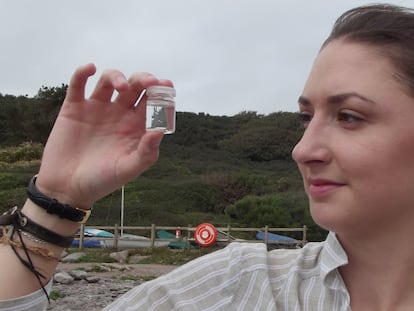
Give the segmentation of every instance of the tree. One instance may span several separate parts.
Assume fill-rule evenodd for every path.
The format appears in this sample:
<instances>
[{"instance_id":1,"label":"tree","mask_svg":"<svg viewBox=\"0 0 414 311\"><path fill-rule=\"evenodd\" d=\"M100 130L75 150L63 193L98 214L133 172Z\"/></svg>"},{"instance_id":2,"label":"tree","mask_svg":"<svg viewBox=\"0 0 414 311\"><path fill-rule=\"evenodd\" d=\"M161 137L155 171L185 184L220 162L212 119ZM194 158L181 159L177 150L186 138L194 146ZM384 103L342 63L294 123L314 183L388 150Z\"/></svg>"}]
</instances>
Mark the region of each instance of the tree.
<instances>
[{"instance_id":1,"label":"tree","mask_svg":"<svg viewBox=\"0 0 414 311\"><path fill-rule=\"evenodd\" d=\"M23 131L30 141L45 143L52 128L61 106L64 100L68 86L62 83L61 87L50 87L42 86L33 100L27 103L23 112L23 118L25 121L21 125Z\"/></svg>"},{"instance_id":2,"label":"tree","mask_svg":"<svg viewBox=\"0 0 414 311\"><path fill-rule=\"evenodd\" d=\"M291 156L291 152L293 147L299 139L301 132L297 119L297 115L293 113L275 113L267 116L260 116L256 118L251 118L239 131L229 138L219 143L221 147L228 150L234 154L237 154L252 161L290 160Z\"/></svg>"}]
</instances>

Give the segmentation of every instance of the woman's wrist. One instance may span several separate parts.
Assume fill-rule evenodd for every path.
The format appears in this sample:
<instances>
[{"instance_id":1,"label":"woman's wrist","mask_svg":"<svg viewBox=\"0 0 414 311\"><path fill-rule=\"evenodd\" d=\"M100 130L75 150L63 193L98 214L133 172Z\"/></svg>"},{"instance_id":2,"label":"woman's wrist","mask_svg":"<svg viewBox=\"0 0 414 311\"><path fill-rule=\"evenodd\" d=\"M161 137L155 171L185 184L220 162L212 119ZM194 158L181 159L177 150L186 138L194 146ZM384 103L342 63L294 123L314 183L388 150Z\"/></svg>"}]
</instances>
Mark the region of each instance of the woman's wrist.
<instances>
[{"instance_id":1,"label":"woman's wrist","mask_svg":"<svg viewBox=\"0 0 414 311\"><path fill-rule=\"evenodd\" d=\"M66 204L78 209L85 210L90 210L94 202L93 200L89 200L83 197L81 199L80 195L71 190L71 187L69 186L70 182L60 183L54 180L49 181L50 178L44 177L40 171L36 176L36 188L43 194L58 201L63 204Z\"/></svg>"},{"instance_id":2,"label":"woman's wrist","mask_svg":"<svg viewBox=\"0 0 414 311\"><path fill-rule=\"evenodd\" d=\"M27 191L28 198L34 203L38 206L42 208L49 214L53 214L59 216L60 218L67 219L71 221L81 223L85 223L88 219L90 215L91 210L80 209L72 206L66 203L64 203L54 197L49 196L40 191L36 185L37 175L34 175L30 181Z\"/></svg>"},{"instance_id":3,"label":"woman's wrist","mask_svg":"<svg viewBox=\"0 0 414 311\"><path fill-rule=\"evenodd\" d=\"M48 212L31 201L32 200L27 199L22 209L22 212L33 221L46 228L51 231L64 236L70 236L75 234L80 227L80 223L75 222L65 219L63 219L58 216L53 214L47 213Z\"/></svg>"},{"instance_id":4,"label":"woman's wrist","mask_svg":"<svg viewBox=\"0 0 414 311\"><path fill-rule=\"evenodd\" d=\"M1 249L2 254L12 251L20 263L27 268L25 275L31 273L30 282L30 289L36 282L40 286L48 299L49 297L45 285L50 279L55 267L61 256L63 249L71 245L73 238L79 224L60 219L54 215L49 215L30 200L27 199L21 211L16 206L0 216L0 220L3 225L1 241ZM23 271L20 273L23 277ZM29 275L26 280L29 281Z\"/></svg>"}]
</instances>

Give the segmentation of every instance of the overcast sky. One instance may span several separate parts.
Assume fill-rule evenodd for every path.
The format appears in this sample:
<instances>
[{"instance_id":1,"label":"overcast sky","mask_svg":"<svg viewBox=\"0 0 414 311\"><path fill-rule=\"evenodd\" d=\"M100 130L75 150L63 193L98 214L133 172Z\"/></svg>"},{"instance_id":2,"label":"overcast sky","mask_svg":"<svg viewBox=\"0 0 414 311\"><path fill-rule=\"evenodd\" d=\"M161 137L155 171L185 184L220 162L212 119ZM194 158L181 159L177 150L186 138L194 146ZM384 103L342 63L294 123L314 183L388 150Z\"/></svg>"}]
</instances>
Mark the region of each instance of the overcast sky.
<instances>
[{"instance_id":1,"label":"overcast sky","mask_svg":"<svg viewBox=\"0 0 414 311\"><path fill-rule=\"evenodd\" d=\"M47 0L0 0L0 37L1 43L0 74L0 94L35 95L41 86L59 86L63 83L68 83L73 70L79 65L91 62L96 63L98 70L97 75L107 68L119 69L128 76L135 71L146 71L173 81L177 91L177 110L196 113L203 112L213 115L234 115L242 111L256 111L262 115L278 111L297 111L296 103L319 47L328 34L335 19L348 8L371 2L354 0L173 0L112 0L73 0L69 1ZM391 0L386 2L413 7L413 2L409 0ZM96 81L95 77L89 80L88 94Z\"/></svg>"}]
</instances>

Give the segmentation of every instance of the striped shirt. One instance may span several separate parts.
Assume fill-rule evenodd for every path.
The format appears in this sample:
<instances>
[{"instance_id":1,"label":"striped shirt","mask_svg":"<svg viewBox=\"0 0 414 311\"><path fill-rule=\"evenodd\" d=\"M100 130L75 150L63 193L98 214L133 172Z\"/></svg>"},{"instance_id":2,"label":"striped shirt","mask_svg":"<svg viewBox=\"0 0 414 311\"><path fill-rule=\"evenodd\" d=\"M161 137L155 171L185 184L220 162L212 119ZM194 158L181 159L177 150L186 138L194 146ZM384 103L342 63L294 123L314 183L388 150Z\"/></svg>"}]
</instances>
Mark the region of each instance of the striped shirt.
<instances>
[{"instance_id":1,"label":"striped shirt","mask_svg":"<svg viewBox=\"0 0 414 311\"><path fill-rule=\"evenodd\" d=\"M42 289L40 289L32 293L15 299L7 300L0 300L0 311L39 311L46 310L47 306L48 306L48 302ZM52 285L51 281L44 288L49 292L50 292Z\"/></svg>"},{"instance_id":2,"label":"striped shirt","mask_svg":"<svg viewBox=\"0 0 414 311\"><path fill-rule=\"evenodd\" d=\"M224 310L228 311L233 310L273 310L293 311L297 310L310 311L350 311L350 298L338 270L340 266L347 264L347 256L334 234L330 233L324 242L306 244L304 248L292 250L275 250L267 252L265 244L232 243L224 249L194 260L176 269L170 273L133 289L103 310L144 310L148 311L181 310Z\"/></svg>"},{"instance_id":3,"label":"striped shirt","mask_svg":"<svg viewBox=\"0 0 414 311\"><path fill-rule=\"evenodd\" d=\"M233 243L221 250L194 260L157 279L144 283L125 294L103 310L143 310L147 311L184 310L224 310L228 311L237 310L308 311L350 311L350 298L338 270L340 266L347 264L347 257L334 233L329 233L326 241L306 244L303 248L291 250L281 249L267 252L265 244ZM44 310L46 305L43 292L38 291L27 296L7 301L0 301L0 310Z\"/></svg>"}]
</instances>

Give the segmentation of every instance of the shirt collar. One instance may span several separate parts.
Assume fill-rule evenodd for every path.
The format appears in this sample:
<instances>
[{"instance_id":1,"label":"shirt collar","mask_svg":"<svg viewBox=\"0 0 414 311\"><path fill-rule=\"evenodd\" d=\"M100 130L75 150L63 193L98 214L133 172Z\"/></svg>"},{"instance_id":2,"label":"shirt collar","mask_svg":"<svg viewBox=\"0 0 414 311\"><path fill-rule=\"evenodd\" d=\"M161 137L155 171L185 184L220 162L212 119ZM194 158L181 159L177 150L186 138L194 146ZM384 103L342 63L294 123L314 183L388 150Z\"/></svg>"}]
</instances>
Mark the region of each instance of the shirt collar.
<instances>
[{"instance_id":1,"label":"shirt collar","mask_svg":"<svg viewBox=\"0 0 414 311\"><path fill-rule=\"evenodd\" d=\"M343 283L338 270L339 267L348 264L348 259L347 255L344 250L337 238L335 233L329 232L328 236L324 242L323 248L321 252L321 259L320 263L321 271L321 276L324 284L328 287L333 289L337 289L341 288Z\"/></svg>"}]
</instances>

